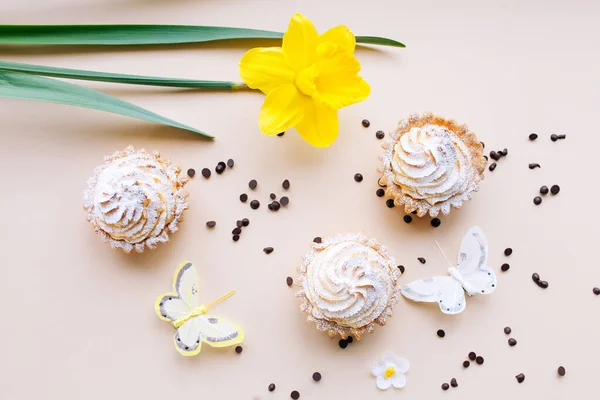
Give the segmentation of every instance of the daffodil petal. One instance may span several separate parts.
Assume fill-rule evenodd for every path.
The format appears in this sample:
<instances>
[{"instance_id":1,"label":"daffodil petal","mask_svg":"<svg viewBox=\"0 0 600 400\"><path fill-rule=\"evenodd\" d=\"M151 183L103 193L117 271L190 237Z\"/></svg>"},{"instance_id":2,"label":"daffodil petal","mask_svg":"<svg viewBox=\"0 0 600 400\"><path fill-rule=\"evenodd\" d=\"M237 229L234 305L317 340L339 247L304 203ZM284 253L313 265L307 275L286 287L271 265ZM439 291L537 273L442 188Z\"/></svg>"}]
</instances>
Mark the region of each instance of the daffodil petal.
<instances>
[{"instance_id":1,"label":"daffodil petal","mask_svg":"<svg viewBox=\"0 0 600 400\"><path fill-rule=\"evenodd\" d=\"M277 47L270 48L257 48L250 50L244 54L239 64L240 76L249 87L253 89L258 89L267 94L272 90L281 84L292 83L294 80L294 71L290 68L286 62L281 48Z\"/></svg>"},{"instance_id":2,"label":"daffodil petal","mask_svg":"<svg viewBox=\"0 0 600 400\"><path fill-rule=\"evenodd\" d=\"M259 115L259 124L261 132L267 135L274 135L290 128L296 125L302 120L304 113L303 106L301 100L301 95L293 84L284 84L274 89L268 93Z\"/></svg>"},{"instance_id":3,"label":"daffodil petal","mask_svg":"<svg viewBox=\"0 0 600 400\"><path fill-rule=\"evenodd\" d=\"M330 29L324 33L319 36L319 43L323 43L328 42L333 43L338 45L338 51L345 51L350 53L354 52L356 44L356 40L354 35L348 27L341 25Z\"/></svg>"},{"instance_id":4,"label":"daffodil petal","mask_svg":"<svg viewBox=\"0 0 600 400\"><path fill-rule=\"evenodd\" d=\"M348 53L339 53L331 59L322 60L318 64L319 73L316 86L318 94L312 95L331 108L338 109L361 101L367 98L370 93L370 87L366 81L357 75L360 70L360 64L354 56Z\"/></svg>"},{"instance_id":5,"label":"daffodil petal","mask_svg":"<svg viewBox=\"0 0 600 400\"><path fill-rule=\"evenodd\" d=\"M391 385L392 384L391 379L385 378L384 376L380 376L376 378L377 387L382 390L387 390Z\"/></svg>"},{"instance_id":6,"label":"daffodil petal","mask_svg":"<svg viewBox=\"0 0 600 400\"><path fill-rule=\"evenodd\" d=\"M339 129L337 112L321 103L313 101L309 97L303 96L304 109L304 113L302 121L296 125L296 129L303 138L305 140L313 146L321 148L330 146L337 138Z\"/></svg>"},{"instance_id":7,"label":"daffodil petal","mask_svg":"<svg viewBox=\"0 0 600 400\"><path fill-rule=\"evenodd\" d=\"M312 22L301 14L297 13L291 19L288 28L283 37L282 48L285 59L290 66L297 70L302 69L312 64L316 58L316 48L319 36Z\"/></svg>"},{"instance_id":8,"label":"daffodil petal","mask_svg":"<svg viewBox=\"0 0 600 400\"><path fill-rule=\"evenodd\" d=\"M399 373L392 377L391 380L391 384L396 388L403 388L406 384L406 378L404 374Z\"/></svg>"}]
</instances>

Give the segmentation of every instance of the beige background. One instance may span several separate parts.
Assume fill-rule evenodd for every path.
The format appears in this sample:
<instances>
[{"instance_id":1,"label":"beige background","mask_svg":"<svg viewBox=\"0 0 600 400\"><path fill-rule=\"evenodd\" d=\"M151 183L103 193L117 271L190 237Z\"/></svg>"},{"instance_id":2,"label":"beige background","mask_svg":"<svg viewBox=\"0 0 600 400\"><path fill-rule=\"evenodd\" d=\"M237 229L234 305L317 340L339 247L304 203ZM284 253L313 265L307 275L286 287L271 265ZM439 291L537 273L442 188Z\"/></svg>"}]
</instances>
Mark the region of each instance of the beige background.
<instances>
[{"instance_id":1,"label":"beige background","mask_svg":"<svg viewBox=\"0 0 600 400\"><path fill-rule=\"evenodd\" d=\"M6 399L120 399L124 398L287 399L291 390L299 390L303 399L456 398L480 399L581 397L595 393L600 366L598 340L600 298L592 295L592 286L600 286L598 261L597 181L594 177L600 140L595 124L600 90L597 48L599 4L594 1L398 1L68 0L2 1L0 23L165 23L225 25L284 30L292 13L305 12L321 31L343 22L356 33L389 36L407 43L407 49L361 49L357 53L373 92L367 101L340 111L340 138L329 150L312 149L292 130L282 138L263 137L257 130L257 116L264 97L257 93L211 93L102 84L86 84L217 135L212 144L191 134L100 112L41 103L1 100L1 250L3 321L0 337L0 397ZM314 236L359 231L379 239L407 270L402 282L445 272L447 264L432 245L436 238L454 260L462 235L475 223L485 229L490 243L490 265L498 271L499 288L493 295L471 299L462 316L444 316L436 308L400 301L388 325L345 350L304 320L293 292L285 283ZM377 129L390 130L409 112L429 110L468 123L490 149L508 148L510 154L486 180L473 201L432 229L428 219L405 225L400 209L389 210L375 194L377 157L381 142L373 137ZM87 224L81 204L87 178L103 156L129 145L159 150L184 168L214 167L218 161L235 158L235 168L208 180L198 177L189 184L191 210L172 241L142 255L125 255L104 245ZM8 60L105 71L189 78L237 80L237 62L245 50L260 43L248 42L217 46L190 45L156 48L1 47L0 56ZM209 301L234 288L238 294L218 307L218 313L240 323L247 331L243 354L207 348L197 358L183 358L173 349L171 327L154 316L153 303L157 295L169 289L174 269L185 258L199 266L203 299ZM379 392L369 368L386 350L411 359L407 388ZM281 195L280 184L286 177L292 182L290 207L273 214L265 208L270 191ZM263 204L256 212L237 200L253 177L260 182L255 195ZM536 208L531 201L541 185L560 184L561 193ZM230 241L236 218L252 219L238 243ZM485 364L463 370L461 364L470 350L485 357ZM534 271L550 282L549 290L540 290L529 278ZM502 328L509 324L519 345L511 349ZM460 386L443 394L439 386L456 376ZM567 140L552 144L550 133L567 133ZM311 379L312 372L320 370L324 379L316 385ZM559 380L555 368L564 364L568 375ZM219 225L210 232L203 223L214 218ZM523 371L527 380L519 386L513 376ZM531 131L541 136L534 144L526 139ZM352 180L357 171L366 177L359 185ZM509 273L499 273L501 263L511 263ZM529 171L529 162L539 162L543 168ZM266 245L276 249L269 257L261 251ZM502 251L513 246L514 254L507 260ZM359 122L367 117L372 127L365 130ZM444 340L435 335L438 328L447 330ZM278 386L273 394L266 389L272 381ZM426 257L427 265L420 265L415 258Z\"/></svg>"}]
</instances>

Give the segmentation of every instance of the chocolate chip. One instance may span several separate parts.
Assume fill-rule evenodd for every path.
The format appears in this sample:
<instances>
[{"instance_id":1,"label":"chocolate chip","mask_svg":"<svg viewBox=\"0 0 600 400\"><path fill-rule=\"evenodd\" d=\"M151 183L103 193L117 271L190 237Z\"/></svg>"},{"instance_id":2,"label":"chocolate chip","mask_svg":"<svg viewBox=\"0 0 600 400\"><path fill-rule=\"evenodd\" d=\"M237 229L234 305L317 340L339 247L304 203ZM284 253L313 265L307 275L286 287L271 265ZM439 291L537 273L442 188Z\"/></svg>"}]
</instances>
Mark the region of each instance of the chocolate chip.
<instances>
[{"instance_id":1,"label":"chocolate chip","mask_svg":"<svg viewBox=\"0 0 600 400\"><path fill-rule=\"evenodd\" d=\"M399 265L398 268L402 274L405 272L405 267L403 265Z\"/></svg>"},{"instance_id":2,"label":"chocolate chip","mask_svg":"<svg viewBox=\"0 0 600 400\"><path fill-rule=\"evenodd\" d=\"M280 202L281 206L285 206L284 207L288 205L289 203L289 198L287 196L283 196L282 198L281 196Z\"/></svg>"},{"instance_id":3,"label":"chocolate chip","mask_svg":"<svg viewBox=\"0 0 600 400\"><path fill-rule=\"evenodd\" d=\"M260 204L258 200L252 200L250 203L251 208L255 210L259 208L260 206Z\"/></svg>"},{"instance_id":4,"label":"chocolate chip","mask_svg":"<svg viewBox=\"0 0 600 400\"><path fill-rule=\"evenodd\" d=\"M276 199L276 195L273 193L270 194L270 199L275 200Z\"/></svg>"},{"instance_id":5,"label":"chocolate chip","mask_svg":"<svg viewBox=\"0 0 600 400\"><path fill-rule=\"evenodd\" d=\"M504 255L506 256L510 256L511 255L513 251L512 248L506 248L504 251Z\"/></svg>"},{"instance_id":6,"label":"chocolate chip","mask_svg":"<svg viewBox=\"0 0 600 400\"><path fill-rule=\"evenodd\" d=\"M340 348L344 349L348 346L348 342L346 340L342 339L340 339L338 343Z\"/></svg>"},{"instance_id":7,"label":"chocolate chip","mask_svg":"<svg viewBox=\"0 0 600 400\"><path fill-rule=\"evenodd\" d=\"M354 180L357 182L361 182L363 181L363 177L362 174L358 173L357 172L354 176Z\"/></svg>"},{"instance_id":8,"label":"chocolate chip","mask_svg":"<svg viewBox=\"0 0 600 400\"><path fill-rule=\"evenodd\" d=\"M239 345L235 347L235 351L237 354L241 354L243 350L242 346L239 346Z\"/></svg>"},{"instance_id":9,"label":"chocolate chip","mask_svg":"<svg viewBox=\"0 0 600 400\"><path fill-rule=\"evenodd\" d=\"M285 131L283 132L281 132L277 134L278 137L282 137L285 133Z\"/></svg>"},{"instance_id":10,"label":"chocolate chip","mask_svg":"<svg viewBox=\"0 0 600 400\"><path fill-rule=\"evenodd\" d=\"M438 218L433 218L431 221L431 225L434 227L439 227L441 223L441 220Z\"/></svg>"},{"instance_id":11,"label":"chocolate chip","mask_svg":"<svg viewBox=\"0 0 600 400\"><path fill-rule=\"evenodd\" d=\"M234 161L233 159L229 159L227 162L227 166L230 168L232 168L234 165Z\"/></svg>"},{"instance_id":12,"label":"chocolate chip","mask_svg":"<svg viewBox=\"0 0 600 400\"><path fill-rule=\"evenodd\" d=\"M464 368L468 368L470 365L470 361L466 360L462 362L462 364Z\"/></svg>"},{"instance_id":13,"label":"chocolate chip","mask_svg":"<svg viewBox=\"0 0 600 400\"><path fill-rule=\"evenodd\" d=\"M510 269L510 265L507 263L503 263L501 267L501 271L505 272L509 270Z\"/></svg>"},{"instance_id":14,"label":"chocolate chip","mask_svg":"<svg viewBox=\"0 0 600 400\"><path fill-rule=\"evenodd\" d=\"M282 186L284 190L288 190L290 188L290 184L289 179L288 181L287 179L283 181Z\"/></svg>"},{"instance_id":15,"label":"chocolate chip","mask_svg":"<svg viewBox=\"0 0 600 400\"><path fill-rule=\"evenodd\" d=\"M476 363L480 365L482 365L484 362L484 358L481 356L477 356L476 359Z\"/></svg>"},{"instance_id":16,"label":"chocolate chip","mask_svg":"<svg viewBox=\"0 0 600 400\"><path fill-rule=\"evenodd\" d=\"M418 260L421 264L425 264L426 262L425 258L421 257L417 258Z\"/></svg>"},{"instance_id":17,"label":"chocolate chip","mask_svg":"<svg viewBox=\"0 0 600 400\"><path fill-rule=\"evenodd\" d=\"M293 282L293 278L289 277L286 278L286 283L288 286L292 286Z\"/></svg>"},{"instance_id":18,"label":"chocolate chip","mask_svg":"<svg viewBox=\"0 0 600 400\"><path fill-rule=\"evenodd\" d=\"M244 193L245 194L241 194L239 198L242 203L245 203L248 199L248 195Z\"/></svg>"},{"instance_id":19,"label":"chocolate chip","mask_svg":"<svg viewBox=\"0 0 600 400\"><path fill-rule=\"evenodd\" d=\"M538 163L531 163L528 165L529 169L541 168L540 164Z\"/></svg>"},{"instance_id":20,"label":"chocolate chip","mask_svg":"<svg viewBox=\"0 0 600 400\"><path fill-rule=\"evenodd\" d=\"M557 370L558 375L561 376L565 376L566 372L565 368L563 366L559 366Z\"/></svg>"},{"instance_id":21,"label":"chocolate chip","mask_svg":"<svg viewBox=\"0 0 600 400\"><path fill-rule=\"evenodd\" d=\"M550 189L551 194L555 195L559 193L560 191L560 187L557 185L553 185Z\"/></svg>"},{"instance_id":22,"label":"chocolate chip","mask_svg":"<svg viewBox=\"0 0 600 400\"><path fill-rule=\"evenodd\" d=\"M525 379L525 375L522 373L519 374L515 376L515 377L518 382L518 383L522 383Z\"/></svg>"},{"instance_id":23,"label":"chocolate chip","mask_svg":"<svg viewBox=\"0 0 600 400\"><path fill-rule=\"evenodd\" d=\"M556 134L552 134L550 137L553 142L556 142L558 140L558 136Z\"/></svg>"},{"instance_id":24,"label":"chocolate chip","mask_svg":"<svg viewBox=\"0 0 600 400\"><path fill-rule=\"evenodd\" d=\"M549 193L549 190L547 186L544 186L540 187L540 191L539 189L540 194L545 195Z\"/></svg>"},{"instance_id":25,"label":"chocolate chip","mask_svg":"<svg viewBox=\"0 0 600 400\"><path fill-rule=\"evenodd\" d=\"M535 198L534 196L533 203L536 205L540 205L542 202L542 198L538 196L536 196Z\"/></svg>"},{"instance_id":26,"label":"chocolate chip","mask_svg":"<svg viewBox=\"0 0 600 400\"><path fill-rule=\"evenodd\" d=\"M353 338L352 336L348 336L347 340L346 338L347 343L349 343L349 344L353 342Z\"/></svg>"},{"instance_id":27,"label":"chocolate chip","mask_svg":"<svg viewBox=\"0 0 600 400\"><path fill-rule=\"evenodd\" d=\"M449 384L447 383L443 383L441 386L442 390L446 391L447 390L449 389Z\"/></svg>"},{"instance_id":28,"label":"chocolate chip","mask_svg":"<svg viewBox=\"0 0 600 400\"><path fill-rule=\"evenodd\" d=\"M236 226L239 228L241 228L243 225L241 220L237 220L236 222Z\"/></svg>"},{"instance_id":29,"label":"chocolate chip","mask_svg":"<svg viewBox=\"0 0 600 400\"><path fill-rule=\"evenodd\" d=\"M507 327L504 328L504 333L508 335L509 334L513 331L512 330L511 328L507 326Z\"/></svg>"},{"instance_id":30,"label":"chocolate chip","mask_svg":"<svg viewBox=\"0 0 600 400\"><path fill-rule=\"evenodd\" d=\"M280 209L281 205L279 202L275 201L273 201L269 206L272 211L278 211Z\"/></svg>"},{"instance_id":31,"label":"chocolate chip","mask_svg":"<svg viewBox=\"0 0 600 400\"><path fill-rule=\"evenodd\" d=\"M488 168L490 172L491 171L494 171L496 169L497 165L496 163L491 163L493 164L490 164Z\"/></svg>"},{"instance_id":32,"label":"chocolate chip","mask_svg":"<svg viewBox=\"0 0 600 400\"><path fill-rule=\"evenodd\" d=\"M271 203L270 202L267 206L269 210L273 211L273 204Z\"/></svg>"},{"instance_id":33,"label":"chocolate chip","mask_svg":"<svg viewBox=\"0 0 600 400\"><path fill-rule=\"evenodd\" d=\"M438 330L437 331L437 336L441 338L445 337L445 331L441 329L440 329Z\"/></svg>"},{"instance_id":34,"label":"chocolate chip","mask_svg":"<svg viewBox=\"0 0 600 400\"><path fill-rule=\"evenodd\" d=\"M386 204L388 208L393 208L395 206L394 201L393 199L388 199L387 201L386 199Z\"/></svg>"},{"instance_id":35,"label":"chocolate chip","mask_svg":"<svg viewBox=\"0 0 600 400\"><path fill-rule=\"evenodd\" d=\"M203 177L208 179L211 175L211 170L207 168L203 168L201 172L201 173Z\"/></svg>"},{"instance_id":36,"label":"chocolate chip","mask_svg":"<svg viewBox=\"0 0 600 400\"><path fill-rule=\"evenodd\" d=\"M566 139L566 135L565 134L561 134L556 136L558 140L559 139Z\"/></svg>"},{"instance_id":37,"label":"chocolate chip","mask_svg":"<svg viewBox=\"0 0 600 400\"><path fill-rule=\"evenodd\" d=\"M477 356L475 352L471 352L468 354L468 358L472 361L475 361Z\"/></svg>"},{"instance_id":38,"label":"chocolate chip","mask_svg":"<svg viewBox=\"0 0 600 400\"><path fill-rule=\"evenodd\" d=\"M458 384L456 378L452 378L450 382L450 385L454 388L458 387Z\"/></svg>"},{"instance_id":39,"label":"chocolate chip","mask_svg":"<svg viewBox=\"0 0 600 400\"><path fill-rule=\"evenodd\" d=\"M242 220L242 224L245 228L246 227L250 224L250 220L247 218L243 218Z\"/></svg>"},{"instance_id":40,"label":"chocolate chip","mask_svg":"<svg viewBox=\"0 0 600 400\"><path fill-rule=\"evenodd\" d=\"M233 241L237 242L239 240L240 236L239 234L234 234L232 237Z\"/></svg>"},{"instance_id":41,"label":"chocolate chip","mask_svg":"<svg viewBox=\"0 0 600 400\"><path fill-rule=\"evenodd\" d=\"M508 341L509 346L514 347L517 343L516 339L512 338L509 338Z\"/></svg>"},{"instance_id":42,"label":"chocolate chip","mask_svg":"<svg viewBox=\"0 0 600 400\"><path fill-rule=\"evenodd\" d=\"M384 190L380 188L380 190L379 188L376 192L376 195L379 197L383 197L385 193L385 191Z\"/></svg>"},{"instance_id":43,"label":"chocolate chip","mask_svg":"<svg viewBox=\"0 0 600 400\"><path fill-rule=\"evenodd\" d=\"M533 141L537 139L538 137L538 135L534 133L533 133L529 135L529 140Z\"/></svg>"},{"instance_id":44,"label":"chocolate chip","mask_svg":"<svg viewBox=\"0 0 600 400\"><path fill-rule=\"evenodd\" d=\"M480 145L481 144L484 149L485 147L485 143L482 141L480 141Z\"/></svg>"},{"instance_id":45,"label":"chocolate chip","mask_svg":"<svg viewBox=\"0 0 600 400\"><path fill-rule=\"evenodd\" d=\"M538 284L538 286L544 289L545 289L549 287L549 283L546 281L540 281Z\"/></svg>"},{"instance_id":46,"label":"chocolate chip","mask_svg":"<svg viewBox=\"0 0 600 400\"><path fill-rule=\"evenodd\" d=\"M409 215L405 215L403 218L404 222L407 223L407 224L412 222L412 217Z\"/></svg>"},{"instance_id":47,"label":"chocolate chip","mask_svg":"<svg viewBox=\"0 0 600 400\"><path fill-rule=\"evenodd\" d=\"M207 227L212 228L216 226L216 222L214 221L207 221L206 224Z\"/></svg>"},{"instance_id":48,"label":"chocolate chip","mask_svg":"<svg viewBox=\"0 0 600 400\"><path fill-rule=\"evenodd\" d=\"M540 278L538 273L533 273L532 276L532 280L537 283L538 281L539 283Z\"/></svg>"},{"instance_id":49,"label":"chocolate chip","mask_svg":"<svg viewBox=\"0 0 600 400\"><path fill-rule=\"evenodd\" d=\"M322 377L320 373L318 372L314 372L312 376L312 378L315 382L319 382L320 381Z\"/></svg>"},{"instance_id":50,"label":"chocolate chip","mask_svg":"<svg viewBox=\"0 0 600 400\"><path fill-rule=\"evenodd\" d=\"M219 162L216 167L215 170L216 173L218 174L222 174L224 171L226 167L226 164L223 162Z\"/></svg>"},{"instance_id":51,"label":"chocolate chip","mask_svg":"<svg viewBox=\"0 0 600 400\"><path fill-rule=\"evenodd\" d=\"M498 161L500 158L502 156L495 151L491 151L489 154L490 158L496 161Z\"/></svg>"},{"instance_id":52,"label":"chocolate chip","mask_svg":"<svg viewBox=\"0 0 600 400\"><path fill-rule=\"evenodd\" d=\"M508 151L507 148L504 148L501 153L504 157L508 155Z\"/></svg>"},{"instance_id":53,"label":"chocolate chip","mask_svg":"<svg viewBox=\"0 0 600 400\"><path fill-rule=\"evenodd\" d=\"M487 155L483 155L484 159L485 157L486 162L486 164L489 160Z\"/></svg>"},{"instance_id":54,"label":"chocolate chip","mask_svg":"<svg viewBox=\"0 0 600 400\"><path fill-rule=\"evenodd\" d=\"M274 248L272 247L266 247L262 250L267 254L271 254L274 250Z\"/></svg>"},{"instance_id":55,"label":"chocolate chip","mask_svg":"<svg viewBox=\"0 0 600 400\"><path fill-rule=\"evenodd\" d=\"M254 189L256 188L258 184L256 180L254 179L253 179L249 181L249 185L248 183L250 189Z\"/></svg>"},{"instance_id":56,"label":"chocolate chip","mask_svg":"<svg viewBox=\"0 0 600 400\"><path fill-rule=\"evenodd\" d=\"M313 240L313 242L318 243L322 243L322 238L320 237L315 237Z\"/></svg>"},{"instance_id":57,"label":"chocolate chip","mask_svg":"<svg viewBox=\"0 0 600 400\"><path fill-rule=\"evenodd\" d=\"M370 126L370 121L366 119L363 119L362 122L362 126L366 128Z\"/></svg>"},{"instance_id":58,"label":"chocolate chip","mask_svg":"<svg viewBox=\"0 0 600 400\"><path fill-rule=\"evenodd\" d=\"M594 287L593 290L593 294L598 295L600 295L600 288L598 287Z\"/></svg>"},{"instance_id":59,"label":"chocolate chip","mask_svg":"<svg viewBox=\"0 0 600 400\"><path fill-rule=\"evenodd\" d=\"M290 395L293 400L296 400L300 398L300 396L299 392L294 390L294 391L291 392L291 395Z\"/></svg>"},{"instance_id":60,"label":"chocolate chip","mask_svg":"<svg viewBox=\"0 0 600 400\"><path fill-rule=\"evenodd\" d=\"M187 175L191 178L193 178L194 177L196 173L195 169L191 168L187 170Z\"/></svg>"},{"instance_id":61,"label":"chocolate chip","mask_svg":"<svg viewBox=\"0 0 600 400\"><path fill-rule=\"evenodd\" d=\"M233 229L232 232L233 235L237 235L241 234L241 229L238 227L237 227Z\"/></svg>"},{"instance_id":62,"label":"chocolate chip","mask_svg":"<svg viewBox=\"0 0 600 400\"><path fill-rule=\"evenodd\" d=\"M276 387L274 383L270 383L272 384L269 384L268 389L271 393L272 392L274 391Z\"/></svg>"},{"instance_id":63,"label":"chocolate chip","mask_svg":"<svg viewBox=\"0 0 600 400\"><path fill-rule=\"evenodd\" d=\"M375 133L377 139L383 139L385 136L385 132L381 130L380 130L376 132L376 135Z\"/></svg>"}]
</instances>

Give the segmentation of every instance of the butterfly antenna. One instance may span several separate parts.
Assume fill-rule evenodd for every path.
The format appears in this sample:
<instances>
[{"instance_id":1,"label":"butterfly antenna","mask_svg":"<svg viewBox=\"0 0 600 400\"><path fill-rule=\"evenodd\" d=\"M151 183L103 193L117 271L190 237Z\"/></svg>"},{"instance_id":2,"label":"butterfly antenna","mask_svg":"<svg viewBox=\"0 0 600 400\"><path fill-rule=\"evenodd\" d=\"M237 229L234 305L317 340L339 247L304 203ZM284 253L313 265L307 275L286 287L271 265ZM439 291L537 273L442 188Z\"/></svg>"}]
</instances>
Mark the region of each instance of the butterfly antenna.
<instances>
[{"instance_id":1,"label":"butterfly antenna","mask_svg":"<svg viewBox=\"0 0 600 400\"><path fill-rule=\"evenodd\" d=\"M435 243L438 249L446 260L450 266L450 267L454 267L454 264L452 264L446 255L437 241L438 240L434 240Z\"/></svg>"},{"instance_id":2,"label":"butterfly antenna","mask_svg":"<svg viewBox=\"0 0 600 400\"><path fill-rule=\"evenodd\" d=\"M227 299L235 294L236 292L237 291L233 290L229 292L217 299L205 306L206 310L207 310L216 305Z\"/></svg>"}]
</instances>

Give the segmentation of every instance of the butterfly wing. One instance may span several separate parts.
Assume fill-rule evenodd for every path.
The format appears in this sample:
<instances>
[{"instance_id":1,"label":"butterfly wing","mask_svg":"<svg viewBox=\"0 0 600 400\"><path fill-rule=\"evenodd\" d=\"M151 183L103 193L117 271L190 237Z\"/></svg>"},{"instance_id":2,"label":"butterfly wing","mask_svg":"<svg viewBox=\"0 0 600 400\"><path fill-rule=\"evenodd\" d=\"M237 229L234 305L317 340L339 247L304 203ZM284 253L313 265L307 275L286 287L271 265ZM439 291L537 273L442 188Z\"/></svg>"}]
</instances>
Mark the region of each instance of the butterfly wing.
<instances>
[{"instance_id":1,"label":"butterfly wing","mask_svg":"<svg viewBox=\"0 0 600 400\"><path fill-rule=\"evenodd\" d=\"M466 306L466 301L463 288L460 283L450 276L441 276L415 281L405 285L401 290L402 295L416 302L434 302L438 304L442 312L449 314L456 314L462 312Z\"/></svg>"},{"instance_id":2,"label":"butterfly wing","mask_svg":"<svg viewBox=\"0 0 600 400\"><path fill-rule=\"evenodd\" d=\"M240 326L232 322L217 316L211 316L204 315L193 318L200 328L200 340L205 343L213 347L225 347L234 345L242 342L244 338L244 333Z\"/></svg>"},{"instance_id":3,"label":"butterfly wing","mask_svg":"<svg viewBox=\"0 0 600 400\"><path fill-rule=\"evenodd\" d=\"M193 356L200 353L202 341L201 330L201 325L197 318L191 318L178 328L174 336L175 347L179 353L185 356Z\"/></svg>"},{"instance_id":4,"label":"butterfly wing","mask_svg":"<svg viewBox=\"0 0 600 400\"><path fill-rule=\"evenodd\" d=\"M174 292L160 295L155 302L155 310L158 316L163 320L172 322L178 319L186 316L196 307L200 305L198 290L198 276L194 266L191 262L185 261L176 270L173 280L173 284Z\"/></svg>"},{"instance_id":5,"label":"butterfly wing","mask_svg":"<svg viewBox=\"0 0 600 400\"><path fill-rule=\"evenodd\" d=\"M472 227L467 233L463 239L459 253L457 268L460 282L469 295L492 293L495 289L497 284L497 279L494 271L487 267L488 247L487 240L482 230L478 227Z\"/></svg>"}]
</instances>

